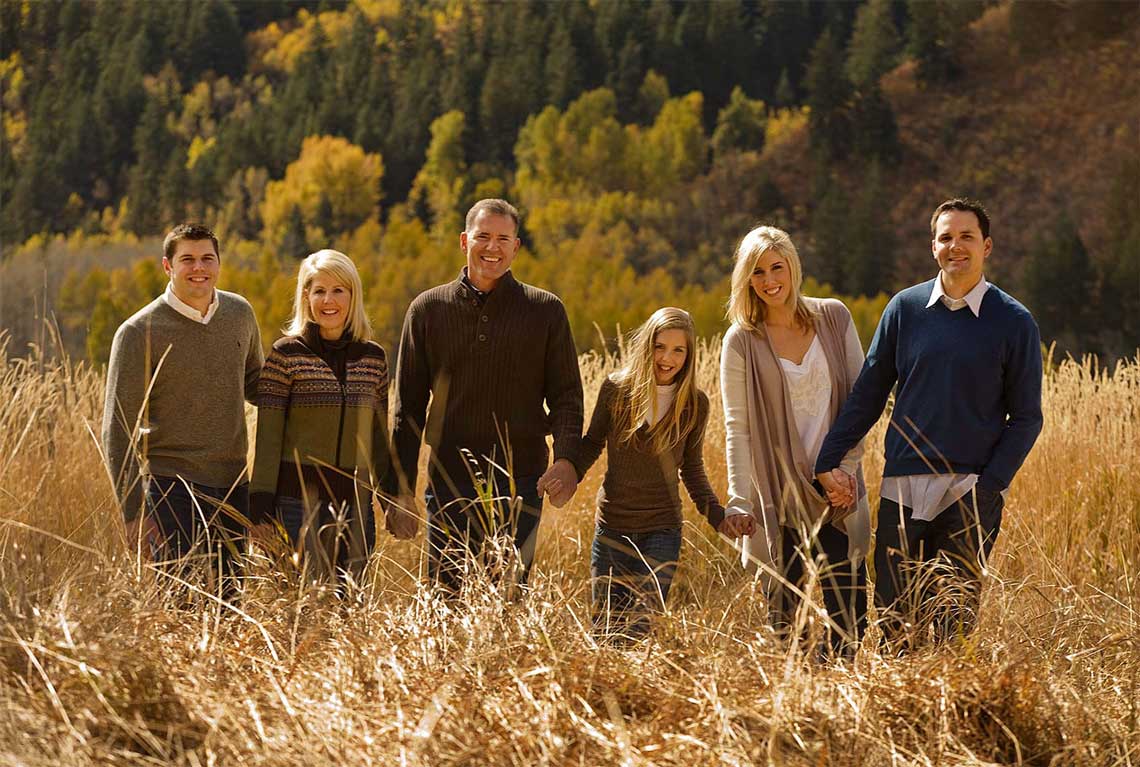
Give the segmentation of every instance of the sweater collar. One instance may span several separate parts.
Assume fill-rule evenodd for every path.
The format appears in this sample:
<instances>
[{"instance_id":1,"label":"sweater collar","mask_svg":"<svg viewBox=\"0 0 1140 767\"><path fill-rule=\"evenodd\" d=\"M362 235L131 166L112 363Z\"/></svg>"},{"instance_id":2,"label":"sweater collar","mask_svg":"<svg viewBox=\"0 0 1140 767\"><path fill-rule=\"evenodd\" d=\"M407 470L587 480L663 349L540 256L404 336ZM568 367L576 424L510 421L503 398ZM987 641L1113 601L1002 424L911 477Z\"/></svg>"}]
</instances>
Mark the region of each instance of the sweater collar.
<instances>
[{"instance_id":1,"label":"sweater collar","mask_svg":"<svg viewBox=\"0 0 1140 767\"><path fill-rule=\"evenodd\" d=\"M989 284L984 277L964 296L960 299L954 299L945 294L941 273L934 278L931 295L926 305L927 309L940 301L952 311L968 306L975 317L979 317L981 305Z\"/></svg>"},{"instance_id":2,"label":"sweater collar","mask_svg":"<svg viewBox=\"0 0 1140 767\"><path fill-rule=\"evenodd\" d=\"M318 354L327 351L331 352L341 350L349 347L352 340L347 331L336 341L327 341L320 336L320 326L314 322L307 322L300 336L304 343L309 349Z\"/></svg>"},{"instance_id":3,"label":"sweater collar","mask_svg":"<svg viewBox=\"0 0 1140 767\"><path fill-rule=\"evenodd\" d=\"M467 267L462 267L458 276L454 283L457 296L464 298L474 298L483 302L491 296L505 293L513 290L519 283L515 278L512 270L508 270L499 280L494 290L490 292L479 291L467 278Z\"/></svg>"}]
</instances>

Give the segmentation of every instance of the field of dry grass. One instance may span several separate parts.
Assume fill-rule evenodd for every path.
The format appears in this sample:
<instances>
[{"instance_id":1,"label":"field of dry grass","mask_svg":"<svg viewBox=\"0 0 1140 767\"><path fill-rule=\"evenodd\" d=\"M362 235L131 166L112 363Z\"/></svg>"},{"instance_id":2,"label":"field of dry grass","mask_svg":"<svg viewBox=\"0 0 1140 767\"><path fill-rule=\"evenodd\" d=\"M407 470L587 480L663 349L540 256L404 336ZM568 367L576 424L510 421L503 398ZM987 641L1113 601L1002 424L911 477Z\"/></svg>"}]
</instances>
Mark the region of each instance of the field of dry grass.
<instances>
[{"instance_id":1,"label":"field of dry grass","mask_svg":"<svg viewBox=\"0 0 1140 767\"><path fill-rule=\"evenodd\" d=\"M339 602L256 560L246 598L236 606L201 597L189 608L165 578L125 554L95 436L102 403L102 375L83 364L0 355L0 763L16 765L270 765L303 764L513 765L1134 765L1140 760L1140 360L1105 373L1067 361L1048 375L1045 392L1046 429L1013 488L987 587L978 631L966 641L896 659L879 654L868 641L854 663L818 667L781 648L766 627L760 590L690 507L679 579L653 640L630 648L598 646L588 634L587 572L593 498L603 471L595 467L569 508L545 514L531 596L515 603L490 588L472 590L459 604L436 601L418 587L422 535L413 545L383 536L364 585ZM715 488L726 488L714 347L701 350L700 377L716 408L704 450ZM608 360L585 357L588 410ZM871 439L869 478L882 469L880 430Z\"/></svg>"}]
</instances>

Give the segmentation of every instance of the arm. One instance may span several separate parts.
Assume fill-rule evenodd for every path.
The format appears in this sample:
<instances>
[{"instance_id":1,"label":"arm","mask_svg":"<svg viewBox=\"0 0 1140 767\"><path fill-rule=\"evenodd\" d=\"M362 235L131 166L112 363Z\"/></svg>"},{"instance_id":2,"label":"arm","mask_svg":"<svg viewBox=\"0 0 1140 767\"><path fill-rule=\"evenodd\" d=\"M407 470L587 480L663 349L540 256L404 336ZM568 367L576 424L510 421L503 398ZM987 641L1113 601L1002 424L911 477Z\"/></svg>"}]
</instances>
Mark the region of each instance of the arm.
<instances>
[{"instance_id":1,"label":"arm","mask_svg":"<svg viewBox=\"0 0 1140 767\"><path fill-rule=\"evenodd\" d=\"M586 474L599 457L606 444L612 423L612 399L617 387L607 376L600 387L589 427L585 436L581 439L579 449L573 461L579 481L584 478Z\"/></svg>"},{"instance_id":2,"label":"arm","mask_svg":"<svg viewBox=\"0 0 1140 767\"><path fill-rule=\"evenodd\" d=\"M426 348L421 318L413 301L405 317L398 354L395 395L393 406L393 425L391 439L393 461L389 471L389 480L384 485L389 495L415 496L419 455L428 403L431 392L431 377L426 355Z\"/></svg>"},{"instance_id":3,"label":"arm","mask_svg":"<svg viewBox=\"0 0 1140 767\"><path fill-rule=\"evenodd\" d=\"M556 315L551 320L552 324L546 350L544 378L544 397L550 413L551 430L553 437L553 456L555 461L565 459L572 462L578 452L578 444L581 438L584 417L583 392L576 350L569 322L563 305L558 302Z\"/></svg>"},{"instance_id":4,"label":"arm","mask_svg":"<svg viewBox=\"0 0 1140 767\"><path fill-rule=\"evenodd\" d=\"M727 514L752 514L759 510L754 510L751 501L752 470L753 465L746 398L747 394L745 362L743 356L732 344L732 333L725 336L722 348L720 376L722 401L725 418L726 448L726 460L728 476L728 489Z\"/></svg>"},{"instance_id":5,"label":"arm","mask_svg":"<svg viewBox=\"0 0 1140 767\"><path fill-rule=\"evenodd\" d=\"M388 422L389 400L389 376L386 355L381 347L379 356L382 370L376 385L376 407L373 413L371 442L372 446L371 464L370 469L373 486L377 491L386 486L386 482L391 471L391 462L392 449Z\"/></svg>"},{"instance_id":6,"label":"arm","mask_svg":"<svg viewBox=\"0 0 1140 767\"><path fill-rule=\"evenodd\" d=\"M140 473L138 428L145 425L142 421L142 411L146 394L146 380L149 372L144 369L143 340L133 328L123 325L117 330L112 343L107 376L105 400L101 431L104 454L124 520L129 523L138 517L143 506L142 479Z\"/></svg>"},{"instance_id":7,"label":"arm","mask_svg":"<svg viewBox=\"0 0 1140 767\"><path fill-rule=\"evenodd\" d=\"M880 321L863 367L839 415L825 439L815 466L815 474L825 474L838 467L846 454L862 440L881 415L897 378L896 357L898 296L888 304Z\"/></svg>"},{"instance_id":8,"label":"arm","mask_svg":"<svg viewBox=\"0 0 1140 767\"><path fill-rule=\"evenodd\" d=\"M248 320L251 326L251 332L245 365L244 378L244 389L246 402L257 406L258 401L260 376L264 361L260 335L256 319L250 307Z\"/></svg>"},{"instance_id":9,"label":"arm","mask_svg":"<svg viewBox=\"0 0 1140 767\"><path fill-rule=\"evenodd\" d=\"M250 489L250 520L255 525L272 519L280 466L283 460L283 445L286 420L291 392L292 378L287 358L274 347L266 360L258 381L258 409L254 464Z\"/></svg>"},{"instance_id":10,"label":"arm","mask_svg":"<svg viewBox=\"0 0 1140 767\"><path fill-rule=\"evenodd\" d=\"M864 354L853 320L848 324L845 340L845 349L849 380L856 381L864 362ZM854 476L857 468L863 457L865 446L865 439L861 439L858 443L847 452L840 464L840 469L850 476Z\"/></svg>"},{"instance_id":11,"label":"arm","mask_svg":"<svg viewBox=\"0 0 1140 767\"><path fill-rule=\"evenodd\" d=\"M1041 404L1042 378L1042 358L1038 328L1032 318L1027 316L1014 343L1003 372L1003 402L1008 415L1004 428L987 464L979 478L978 487L997 492L1007 488L1037 439L1043 424Z\"/></svg>"},{"instance_id":12,"label":"arm","mask_svg":"<svg viewBox=\"0 0 1140 767\"><path fill-rule=\"evenodd\" d=\"M699 407L700 413L695 427L686 438L680 472L682 480L694 504L713 528L719 530L725 518L725 510L714 492L708 479L703 460L703 439L708 418L708 399L702 392L699 396Z\"/></svg>"}]
</instances>

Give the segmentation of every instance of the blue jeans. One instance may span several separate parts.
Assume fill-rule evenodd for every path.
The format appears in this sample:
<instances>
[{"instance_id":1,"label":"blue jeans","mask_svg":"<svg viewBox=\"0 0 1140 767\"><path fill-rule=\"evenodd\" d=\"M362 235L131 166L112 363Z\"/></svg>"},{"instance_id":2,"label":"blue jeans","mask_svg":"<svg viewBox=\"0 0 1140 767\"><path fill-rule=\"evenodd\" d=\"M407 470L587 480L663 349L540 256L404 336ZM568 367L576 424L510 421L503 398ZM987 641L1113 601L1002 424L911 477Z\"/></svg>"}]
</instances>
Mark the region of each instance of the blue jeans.
<instances>
[{"instance_id":1,"label":"blue jeans","mask_svg":"<svg viewBox=\"0 0 1140 767\"><path fill-rule=\"evenodd\" d=\"M595 616L594 620L595 630L608 635L623 635L634 638L644 635L649 630L649 614L663 610L675 574L682 541L682 532L680 527L642 533L624 533L598 525L596 529L591 551L591 579Z\"/></svg>"},{"instance_id":2,"label":"blue jeans","mask_svg":"<svg viewBox=\"0 0 1140 767\"><path fill-rule=\"evenodd\" d=\"M188 482L176 477L149 476L146 488L146 513L152 517L158 526L161 540L152 555L155 562L176 565L176 572L184 575L187 565L204 564L208 573L207 584L214 580L213 575L221 575L222 592L228 597L236 594L237 557L241 552L245 534L244 521L249 514L248 484L240 484L232 489L207 486Z\"/></svg>"},{"instance_id":3,"label":"blue jeans","mask_svg":"<svg viewBox=\"0 0 1140 767\"><path fill-rule=\"evenodd\" d=\"M334 574L343 578L345 574L357 575L362 571L375 544L375 524L371 508L361 514L357 504L346 504L339 509L328 502L313 499L308 510L302 498L279 495L276 500L276 513L294 547L305 554L308 566L318 575L330 576Z\"/></svg>"},{"instance_id":4,"label":"blue jeans","mask_svg":"<svg viewBox=\"0 0 1140 767\"><path fill-rule=\"evenodd\" d=\"M502 536L510 539L519 560L518 583L526 583L533 561L543 500L537 491L537 477L515 478L515 493L522 503L513 507L501 497L489 504L474 500L478 495L471 484L452 487L438 481L424 494L427 508L428 570L429 580L456 594L461 589L466 572L472 564L480 561L487 539ZM505 496L510 485L504 477L496 479L497 496Z\"/></svg>"}]
</instances>

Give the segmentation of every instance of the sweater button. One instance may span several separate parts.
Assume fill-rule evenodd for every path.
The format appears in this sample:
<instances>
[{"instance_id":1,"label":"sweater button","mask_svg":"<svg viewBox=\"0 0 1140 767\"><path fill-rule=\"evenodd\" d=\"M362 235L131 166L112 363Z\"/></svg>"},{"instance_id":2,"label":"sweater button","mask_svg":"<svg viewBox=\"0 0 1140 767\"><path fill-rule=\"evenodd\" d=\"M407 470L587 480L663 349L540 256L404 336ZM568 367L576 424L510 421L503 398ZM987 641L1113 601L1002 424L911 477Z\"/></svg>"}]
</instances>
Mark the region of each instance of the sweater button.
<instances>
[{"instance_id":1,"label":"sweater button","mask_svg":"<svg viewBox=\"0 0 1140 767\"><path fill-rule=\"evenodd\" d=\"M481 321L485 323L489 321L489 317L486 315L482 315L481 320Z\"/></svg>"},{"instance_id":2,"label":"sweater button","mask_svg":"<svg viewBox=\"0 0 1140 767\"><path fill-rule=\"evenodd\" d=\"M479 340L481 341L485 341L487 340L487 336L484 334L480 334L479 336Z\"/></svg>"}]
</instances>

